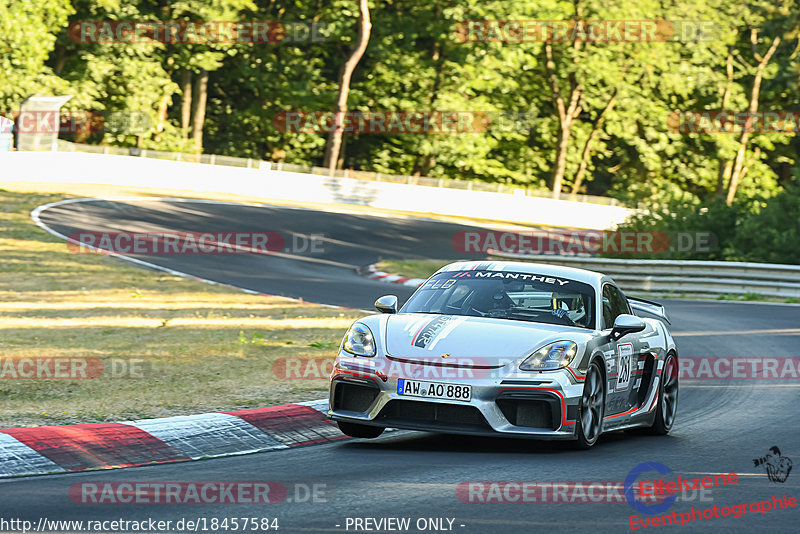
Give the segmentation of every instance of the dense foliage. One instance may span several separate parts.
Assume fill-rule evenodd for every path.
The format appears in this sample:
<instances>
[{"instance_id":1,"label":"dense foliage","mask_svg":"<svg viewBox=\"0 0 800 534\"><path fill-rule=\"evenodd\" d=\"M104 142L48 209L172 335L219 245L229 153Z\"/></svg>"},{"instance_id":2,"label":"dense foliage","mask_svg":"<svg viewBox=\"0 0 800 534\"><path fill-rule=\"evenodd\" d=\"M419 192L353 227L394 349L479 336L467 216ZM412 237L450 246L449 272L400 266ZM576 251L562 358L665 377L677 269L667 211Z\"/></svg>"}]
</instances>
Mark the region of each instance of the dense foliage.
<instances>
[{"instance_id":1,"label":"dense foliage","mask_svg":"<svg viewBox=\"0 0 800 534\"><path fill-rule=\"evenodd\" d=\"M723 0L622 1L550 0L372 0L369 5L372 25L369 44L354 73L347 102L350 110L465 110L486 112L495 119L487 132L462 134L345 134L339 166L380 172L474 179L552 190L557 176L562 191L610 196L657 211L680 204L697 205L728 197L745 212L762 214L758 219L740 219L736 226L765 234L762 224L792 224L796 235L797 217L781 219L780 209L797 210L796 192L777 195L800 177L798 136L782 133L722 134L673 132L667 119L674 110L749 110L800 110L800 60L798 52L800 6L796 0L751 0L745 4ZM278 131L273 120L281 110L334 110L340 69L350 55L358 34L358 0L48 0L0 0L0 110L17 110L22 99L31 93L75 95L66 107L77 110L146 112L152 120L147 131L78 133L73 140L185 151L196 151L320 165L324 155L326 134ZM686 31L665 42L465 41L458 22L469 20L518 20L641 20L710 21L714 30L699 37ZM136 43L75 42L66 30L74 22L111 20L279 21L287 31L282 41L270 43L165 43L145 39ZM314 39L303 37L312 22L324 30ZM697 213L704 225L710 216Z\"/></svg>"},{"instance_id":2,"label":"dense foliage","mask_svg":"<svg viewBox=\"0 0 800 534\"><path fill-rule=\"evenodd\" d=\"M715 199L705 204L687 204L679 199L656 211L644 211L632 217L617 229L623 231L665 232L673 246L656 255L660 259L726 260L796 264L800 263L800 187L791 184L787 189L770 198L763 197L743 199L728 206L722 199ZM609 256L652 258L653 254L605 254ZM702 238L702 246L695 246L698 233ZM684 245L679 245L682 233L685 237Z\"/></svg>"}]
</instances>

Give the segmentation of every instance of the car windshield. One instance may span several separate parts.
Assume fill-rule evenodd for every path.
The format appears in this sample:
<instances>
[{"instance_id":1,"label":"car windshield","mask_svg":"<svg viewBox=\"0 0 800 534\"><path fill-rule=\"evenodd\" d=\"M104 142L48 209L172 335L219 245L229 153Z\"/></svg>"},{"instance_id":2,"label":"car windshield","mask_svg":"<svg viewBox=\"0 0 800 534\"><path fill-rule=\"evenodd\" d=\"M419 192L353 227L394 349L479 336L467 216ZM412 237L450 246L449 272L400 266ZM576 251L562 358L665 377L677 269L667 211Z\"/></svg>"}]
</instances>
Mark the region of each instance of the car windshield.
<instances>
[{"instance_id":1,"label":"car windshield","mask_svg":"<svg viewBox=\"0 0 800 534\"><path fill-rule=\"evenodd\" d=\"M439 273L428 279L400 310L406 313L428 313L488 317L590 328L595 328L593 315L595 292L591 285L565 278L529 273L498 271L477 271L450 271Z\"/></svg>"}]
</instances>

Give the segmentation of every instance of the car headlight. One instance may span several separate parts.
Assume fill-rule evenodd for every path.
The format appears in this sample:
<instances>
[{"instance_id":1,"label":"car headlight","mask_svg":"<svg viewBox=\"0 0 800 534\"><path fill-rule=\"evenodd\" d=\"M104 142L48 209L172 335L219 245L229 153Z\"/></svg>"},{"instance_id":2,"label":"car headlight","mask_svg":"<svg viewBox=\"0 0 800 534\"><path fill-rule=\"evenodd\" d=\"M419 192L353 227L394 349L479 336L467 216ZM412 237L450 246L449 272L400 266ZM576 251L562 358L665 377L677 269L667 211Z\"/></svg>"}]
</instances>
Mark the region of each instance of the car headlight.
<instances>
[{"instance_id":1,"label":"car headlight","mask_svg":"<svg viewBox=\"0 0 800 534\"><path fill-rule=\"evenodd\" d=\"M367 326L359 323L356 323L350 327L344 338L343 349L353 355L369 357L375 356L376 352L375 344L373 334Z\"/></svg>"},{"instance_id":2,"label":"car headlight","mask_svg":"<svg viewBox=\"0 0 800 534\"><path fill-rule=\"evenodd\" d=\"M557 341L544 346L534 352L520 364L519 369L526 371L531 371L554 370L565 367L571 363L576 356L578 347L577 344L571 341Z\"/></svg>"}]
</instances>

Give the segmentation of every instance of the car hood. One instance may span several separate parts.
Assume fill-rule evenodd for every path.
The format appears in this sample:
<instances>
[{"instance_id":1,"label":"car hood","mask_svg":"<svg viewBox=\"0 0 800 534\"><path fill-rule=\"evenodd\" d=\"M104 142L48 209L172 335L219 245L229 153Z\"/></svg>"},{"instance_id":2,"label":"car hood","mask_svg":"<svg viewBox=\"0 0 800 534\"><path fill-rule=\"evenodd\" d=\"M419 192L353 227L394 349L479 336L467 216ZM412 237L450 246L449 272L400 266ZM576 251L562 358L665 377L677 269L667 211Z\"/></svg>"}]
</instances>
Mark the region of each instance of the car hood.
<instances>
[{"instance_id":1,"label":"car hood","mask_svg":"<svg viewBox=\"0 0 800 534\"><path fill-rule=\"evenodd\" d=\"M466 358L476 361L487 360L489 364L503 360L523 358L546 343L563 339L579 342L589 336L578 328L493 318L450 315L408 313L392 315L386 320L385 339L387 354L391 357L404 358L422 361L441 362L443 353L456 360Z\"/></svg>"}]
</instances>

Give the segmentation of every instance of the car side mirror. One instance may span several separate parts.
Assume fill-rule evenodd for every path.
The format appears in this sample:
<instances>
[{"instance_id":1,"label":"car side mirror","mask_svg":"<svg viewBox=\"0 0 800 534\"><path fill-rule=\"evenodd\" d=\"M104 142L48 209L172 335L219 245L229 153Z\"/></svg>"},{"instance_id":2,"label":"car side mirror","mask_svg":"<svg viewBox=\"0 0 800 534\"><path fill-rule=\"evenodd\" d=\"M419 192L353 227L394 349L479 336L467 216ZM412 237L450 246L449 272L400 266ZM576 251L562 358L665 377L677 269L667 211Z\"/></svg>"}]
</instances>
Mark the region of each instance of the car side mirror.
<instances>
[{"instance_id":1,"label":"car side mirror","mask_svg":"<svg viewBox=\"0 0 800 534\"><path fill-rule=\"evenodd\" d=\"M615 320L611 333L611 337L616 340L620 339L626 335L644 330L646 326L644 321L639 317L628 314L620 314Z\"/></svg>"},{"instance_id":2,"label":"car side mirror","mask_svg":"<svg viewBox=\"0 0 800 534\"><path fill-rule=\"evenodd\" d=\"M386 295L377 299L374 304L375 308L382 313L386 313L391 314L397 313L398 307L398 298L394 295Z\"/></svg>"}]
</instances>

